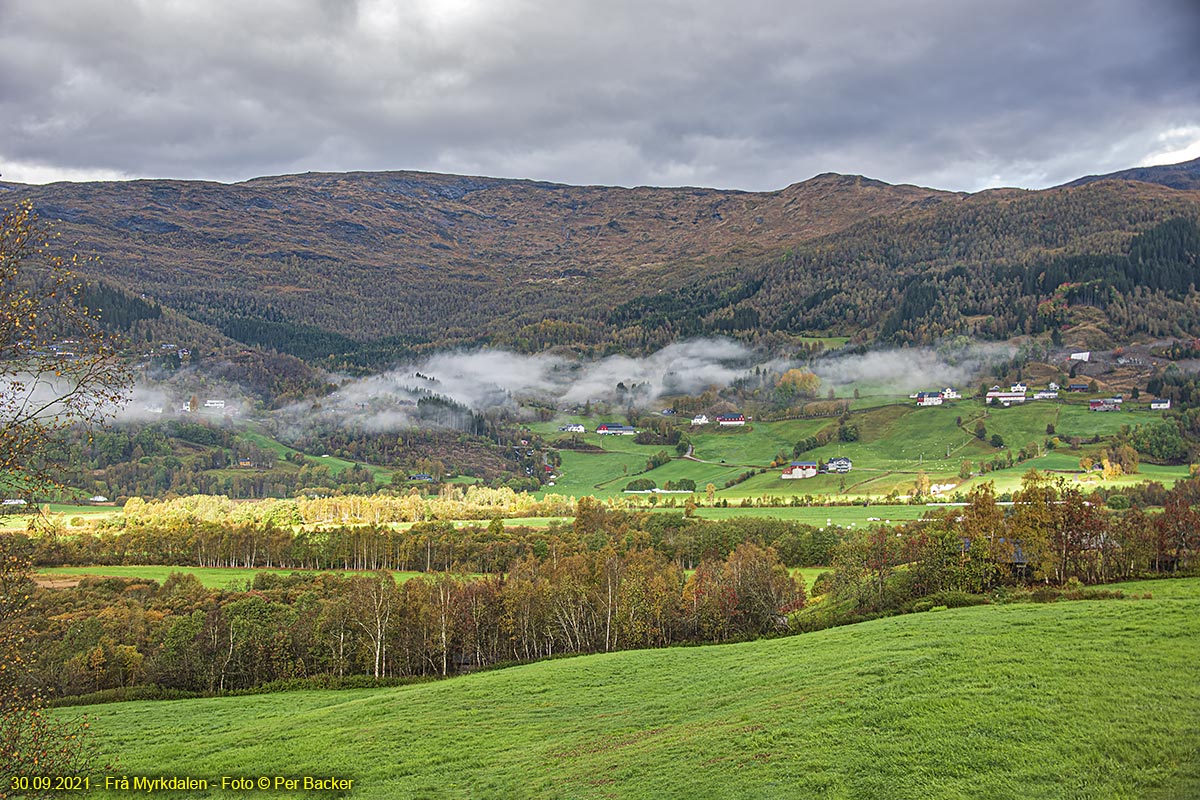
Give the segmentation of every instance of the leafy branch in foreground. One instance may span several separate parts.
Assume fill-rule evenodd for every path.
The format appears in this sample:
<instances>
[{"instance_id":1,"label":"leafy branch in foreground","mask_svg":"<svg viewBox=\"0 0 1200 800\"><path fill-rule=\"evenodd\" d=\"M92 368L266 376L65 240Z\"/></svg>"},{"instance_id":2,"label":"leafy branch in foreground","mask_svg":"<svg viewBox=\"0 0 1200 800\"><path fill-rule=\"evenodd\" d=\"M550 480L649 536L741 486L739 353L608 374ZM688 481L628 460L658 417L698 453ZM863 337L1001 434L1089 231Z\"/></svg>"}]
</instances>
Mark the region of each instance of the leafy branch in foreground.
<instances>
[{"instance_id":1,"label":"leafy branch in foreground","mask_svg":"<svg viewBox=\"0 0 1200 800\"><path fill-rule=\"evenodd\" d=\"M6 212L0 222L0 493L30 495L54 486L55 467L43 457L53 433L75 425L96 423L123 400L130 378L95 315L79 301L81 289L72 272L79 262L78 255L64 256L51 249L51 235L27 201Z\"/></svg>"},{"instance_id":2,"label":"leafy branch in foreground","mask_svg":"<svg viewBox=\"0 0 1200 800\"><path fill-rule=\"evenodd\" d=\"M37 785L13 794L9 776L56 776L89 775L95 760L87 734L88 724L86 718L71 720L49 715L40 691L29 685L32 655L28 650L28 606L34 587L30 575L30 562L16 552L9 537L0 537L0 768L3 772L0 776L0 800L13 796L37 797L54 796L53 787Z\"/></svg>"}]
</instances>

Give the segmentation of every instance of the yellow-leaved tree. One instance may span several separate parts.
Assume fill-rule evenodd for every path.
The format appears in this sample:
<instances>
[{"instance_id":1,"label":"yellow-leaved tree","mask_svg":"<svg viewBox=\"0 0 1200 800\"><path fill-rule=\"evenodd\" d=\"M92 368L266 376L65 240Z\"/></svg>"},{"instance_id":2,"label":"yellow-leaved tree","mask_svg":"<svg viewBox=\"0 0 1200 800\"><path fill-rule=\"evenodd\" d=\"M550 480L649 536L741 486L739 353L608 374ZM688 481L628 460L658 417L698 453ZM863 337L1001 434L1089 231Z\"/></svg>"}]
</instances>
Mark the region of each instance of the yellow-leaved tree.
<instances>
[{"instance_id":1,"label":"yellow-leaved tree","mask_svg":"<svg viewBox=\"0 0 1200 800\"><path fill-rule=\"evenodd\" d=\"M80 287L71 270L77 259L59 254L51 247L52 237L27 202L5 212L0 220L0 485L1 511L27 512L32 502L56 487L61 467L47 453L56 434L72 426L96 423L124 399L129 377L95 317L79 300ZM27 644L30 626L31 564L14 536L0 534L0 770L0 798L53 796L53 786L36 781L46 776L86 775L91 768L85 721L61 718L47 713ZM11 778L28 779L25 785L14 784Z\"/></svg>"},{"instance_id":2,"label":"yellow-leaved tree","mask_svg":"<svg viewBox=\"0 0 1200 800\"><path fill-rule=\"evenodd\" d=\"M45 457L47 447L56 433L73 426L96 423L125 398L129 376L94 314L79 301L81 286L72 271L78 259L55 251L49 229L40 222L29 203L22 203L4 214L0 222L0 495L11 501L32 497L53 487L59 466Z\"/></svg>"}]
</instances>

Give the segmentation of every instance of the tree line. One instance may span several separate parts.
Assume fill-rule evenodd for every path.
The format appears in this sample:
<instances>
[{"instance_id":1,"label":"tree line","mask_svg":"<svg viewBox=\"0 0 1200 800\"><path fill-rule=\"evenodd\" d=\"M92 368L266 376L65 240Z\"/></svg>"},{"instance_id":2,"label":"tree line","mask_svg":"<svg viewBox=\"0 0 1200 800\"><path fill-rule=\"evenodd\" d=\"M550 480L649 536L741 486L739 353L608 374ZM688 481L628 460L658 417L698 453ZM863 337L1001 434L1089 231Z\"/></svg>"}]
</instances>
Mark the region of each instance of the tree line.
<instances>
[{"instance_id":1,"label":"tree line","mask_svg":"<svg viewBox=\"0 0 1200 800\"><path fill-rule=\"evenodd\" d=\"M503 575L475 576L449 572L433 573L398 583L391 573L259 575L245 591L206 589L191 575L174 574L162 584L134 579L88 578L74 588L38 591L26 612L29 645L40 654L35 674L43 689L60 697L150 685L163 690L216 693L305 678L444 676L507 663L561 655L739 639L786 630L788 613L804 605L804 588L780 562L774 550L743 541L724 557L705 557L690 574L654 550L640 547L587 549L520 557Z\"/></svg>"},{"instance_id":2,"label":"tree line","mask_svg":"<svg viewBox=\"0 0 1200 800\"><path fill-rule=\"evenodd\" d=\"M990 483L973 489L966 504L893 529L877 528L843 542L834 552L827 588L845 602L829 606L842 609L846 621L870 614L909 609L923 598L952 595L986 597L1024 587L1060 587L1078 584L1099 584L1153 575L1193 573L1200 565L1200 478L1183 481L1163 493L1164 512L1150 515L1139 504L1120 511L1105 508L1061 478L1030 471L1008 506L1000 505Z\"/></svg>"},{"instance_id":3,"label":"tree line","mask_svg":"<svg viewBox=\"0 0 1200 800\"><path fill-rule=\"evenodd\" d=\"M844 534L795 522L755 518L709 521L671 514L610 510L588 497L576 503L574 522L555 521L546 527L506 526L500 518L461 528L448 521L431 520L400 527L382 522L300 525L297 507L288 500L264 505L256 511L239 505L226 517L218 512L230 503L219 498L198 498L191 512L184 512L182 504L147 504L135 499L122 520L79 531L52 527L37 534L14 534L39 566L92 565L154 565L321 570L364 570L504 572L529 555L541 559L596 550L610 544L623 550L636 547L652 551L683 569L695 569L704 558L727 553L743 542L773 548L788 567L824 565ZM361 501L365 508L372 498L340 498L341 502Z\"/></svg>"}]
</instances>

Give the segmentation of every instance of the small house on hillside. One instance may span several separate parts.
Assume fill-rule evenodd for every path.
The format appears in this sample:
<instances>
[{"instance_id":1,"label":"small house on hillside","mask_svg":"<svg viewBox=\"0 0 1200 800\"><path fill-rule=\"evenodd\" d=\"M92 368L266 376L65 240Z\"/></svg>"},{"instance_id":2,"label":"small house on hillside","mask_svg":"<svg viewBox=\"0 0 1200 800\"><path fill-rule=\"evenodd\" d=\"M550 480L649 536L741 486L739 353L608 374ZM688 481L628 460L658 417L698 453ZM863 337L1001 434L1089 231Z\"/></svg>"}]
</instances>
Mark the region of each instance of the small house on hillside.
<instances>
[{"instance_id":1,"label":"small house on hillside","mask_svg":"<svg viewBox=\"0 0 1200 800\"><path fill-rule=\"evenodd\" d=\"M816 476L818 472L818 465L816 461L792 461L788 468L783 471L780 478L787 479L802 479Z\"/></svg>"},{"instance_id":2,"label":"small house on hillside","mask_svg":"<svg viewBox=\"0 0 1200 800\"><path fill-rule=\"evenodd\" d=\"M1067 390L1069 392L1088 392L1090 388L1088 384L1084 383L1072 383L1068 385Z\"/></svg>"},{"instance_id":3,"label":"small house on hillside","mask_svg":"<svg viewBox=\"0 0 1200 800\"><path fill-rule=\"evenodd\" d=\"M1151 401L1150 406L1151 410L1167 410L1171 408L1171 403L1170 399L1160 399L1156 398Z\"/></svg>"},{"instance_id":4,"label":"small house on hillside","mask_svg":"<svg viewBox=\"0 0 1200 800\"><path fill-rule=\"evenodd\" d=\"M829 473L848 473L852 468L852 462L850 458L841 456L828 460L825 465L825 471Z\"/></svg>"},{"instance_id":5,"label":"small house on hillside","mask_svg":"<svg viewBox=\"0 0 1200 800\"><path fill-rule=\"evenodd\" d=\"M716 421L719 426L738 426L745 425L746 419L743 414L738 413L736 414L723 414L717 416Z\"/></svg>"},{"instance_id":6,"label":"small house on hillside","mask_svg":"<svg viewBox=\"0 0 1200 800\"><path fill-rule=\"evenodd\" d=\"M943 397L941 393L929 392L919 392L916 398L916 405L920 407L927 406L936 406L943 404Z\"/></svg>"},{"instance_id":7,"label":"small house on hillside","mask_svg":"<svg viewBox=\"0 0 1200 800\"><path fill-rule=\"evenodd\" d=\"M946 387L940 393L945 401L962 399L960 393L952 387Z\"/></svg>"},{"instance_id":8,"label":"small house on hillside","mask_svg":"<svg viewBox=\"0 0 1200 800\"><path fill-rule=\"evenodd\" d=\"M602 423L596 428L596 433L602 435L636 435L637 431L634 427L628 425L613 423Z\"/></svg>"},{"instance_id":9,"label":"small house on hillside","mask_svg":"<svg viewBox=\"0 0 1200 800\"><path fill-rule=\"evenodd\" d=\"M1089 410L1100 412L1111 412L1120 411L1121 407L1119 401L1115 401L1111 398L1093 400L1089 401Z\"/></svg>"},{"instance_id":10,"label":"small house on hillside","mask_svg":"<svg viewBox=\"0 0 1200 800\"><path fill-rule=\"evenodd\" d=\"M691 424L695 426L709 424L710 420L705 414L698 414L691 419Z\"/></svg>"},{"instance_id":11,"label":"small house on hillside","mask_svg":"<svg viewBox=\"0 0 1200 800\"><path fill-rule=\"evenodd\" d=\"M583 433L586 431L584 425L577 423L565 425L560 427L560 432Z\"/></svg>"},{"instance_id":12,"label":"small house on hillside","mask_svg":"<svg viewBox=\"0 0 1200 800\"><path fill-rule=\"evenodd\" d=\"M1055 389L1047 389L1045 390L1039 390L1034 394L1032 399L1036 400L1057 399L1058 397L1058 391Z\"/></svg>"},{"instance_id":13,"label":"small house on hillside","mask_svg":"<svg viewBox=\"0 0 1200 800\"><path fill-rule=\"evenodd\" d=\"M1026 399L1026 393L1023 384L1013 384L1022 387L1020 391L1004 391L998 386L994 386L985 394L985 402L989 404L995 402L1003 406L1009 406L1014 403L1024 403Z\"/></svg>"}]
</instances>

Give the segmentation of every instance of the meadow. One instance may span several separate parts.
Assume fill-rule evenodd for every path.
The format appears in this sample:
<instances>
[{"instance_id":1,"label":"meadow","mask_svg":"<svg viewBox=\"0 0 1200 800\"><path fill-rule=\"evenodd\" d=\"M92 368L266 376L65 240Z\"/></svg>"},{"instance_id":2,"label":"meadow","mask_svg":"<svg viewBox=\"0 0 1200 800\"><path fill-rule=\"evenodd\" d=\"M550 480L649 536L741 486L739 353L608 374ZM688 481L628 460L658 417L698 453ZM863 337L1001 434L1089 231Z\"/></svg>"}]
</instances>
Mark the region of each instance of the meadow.
<instances>
[{"instance_id":1,"label":"meadow","mask_svg":"<svg viewBox=\"0 0 1200 800\"><path fill-rule=\"evenodd\" d=\"M173 573L192 575L206 588L244 591L261 572L286 576L294 573L313 574L305 570L248 569L234 568L150 565L101 565L97 566L75 566L38 568L36 576L44 582L74 579L84 577L113 577L152 580L161 584ZM392 573L398 584L424 573L396 571ZM369 573L351 572L342 574L365 574Z\"/></svg>"},{"instance_id":2,"label":"meadow","mask_svg":"<svg viewBox=\"0 0 1200 800\"><path fill-rule=\"evenodd\" d=\"M814 526L863 527L878 524L895 524L920 518L931 510L936 510L936 506L918 505L872 505L837 506L757 507L697 507L695 517L708 520L721 520L743 518L768 518L799 522ZM681 513L679 508L658 508L657 513Z\"/></svg>"},{"instance_id":3,"label":"meadow","mask_svg":"<svg viewBox=\"0 0 1200 800\"><path fill-rule=\"evenodd\" d=\"M890 506L887 512L876 507L882 501L908 498L922 471L932 483L953 487L943 497L991 482L999 494L1019 490L1023 476L1031 469L1053 472L1086 491L1103 486L1118 489L1150 480L1170 485L1189 476L1189 465L1161 466L1142 462L1136 473L1107 479L1080 471L1080 458L1098 460L1108 440L1090 441L1162 417L1139 406L1119 413L1091 413L1083 401L1035 402L1000 410L973 399L931 408L918 408L907 399L892 396L886 405L876 396L848 418L859 434L856 441L834 441L801 454L803 460L826 460L840 455L852 458L855 467L848 474L827 474L801 480L783 480L773 460L791 461L795 443L839 424L834 418L758 421L734 428L692 428L684 418L675 420L694 444L694 460L678 457L673 446L635 444L632 437L579 434L580 440L593 449L560 449L561 463L553 486L545 486L539 494L626 500L632 505L678 511L691 499L704 504L707 484L714 485L716 507L700 506L696 516L717 520L728 516L761 516L802 521L810 524L863 525L874 521L914 519L924 514L924 506ZM122 512L116 507L50 505L47 512L66 527L85 526ZM654 480L661 488L669 481L693 480L696 494L628 495L622 491L634 477ZM591 432L601 419L572 416L530 426L553 443L564 443L571 437L557 430L565 422L583 422ZM1023 447L1040 455L980 474L980 466L1005 459ZM865 507L800 507L810 498L872 503ZM24 530L30 521L26 515L0 516L0 530ZM256 431L247 433L257 444L283 455L291 450ZM562 518L523 518L506 520L506 525L546 526ZM672 457L668 463L647 471L647 460L665 449ZM1061 443L1076 438L1078 446L1045 447L1051 428ZM742 507L765 499L798 507L772 508ZM350 468L350 462L331 457L319 459L337 471ZM983 440L974 435L976 421L984 423L987 433ZM958 475L967 461L975 474L965 480ZM373 468L377 481L388 481L391 472ZM1002 437L1005 447L992 446L991 435ZM459 528L477 522L454 521Z\"/></svg>"},{"instance_id":4,"label":"meadow","mask_svg":"<svg viewBox=\"0 0 1200 800\"><path fill-rule=\"evenodd\" d=\"M1112 436L1123 428L1161 420L1161 414L1136 405L1118 413L1092 413L1085 402L1074 398L1060 402L1032 401L1005 409L971 399L920 409L907 398L874 395L854 402L849 421L858 431L857 441L834 441L801 454L802 460L826 460L838 456L850 457L854 464L852 472L788 481L780 479L781 468L769 466L781 454L790 462L794 443L838 423L828 418L768 422L752 421L742 428L692 427L683 418L676 421L693 443L695 460L678 458L647 472L647 458L665 448L674 457L673 447L635 444L630 437L591 434L600 419L569 417L533 426L552 441L559 437L558 426L567 422L582 422L590 433L580 435L585 443L599 447L598 451L561 450L562 462L556 484L545 491L568 495L618 496L633 477L651 478L661 487L669 480L693 479L700 494L710 482L717 488L717 497L734 501L748 498L835 495L881 499L890 493L907 496L922 471L935 483L953 484L966 491L981 482L994 481L1000 493L1018 488L1022 475L1032 468L1077 473L1081 456L1097 457L1104 444L1090 444L1091 438ZM1143 464L1137 474L1118 477L1113 485L1127 485L1150 479L1170 484L1189 475L1187 465L1165 467ZM981 463L1005 458L1026 446L1040 456L963 481L959 476L964 460L978 473ZM1063 442L1076 438L1088 443L1075 450L1049 450L1044 446L1052 430ZM983 440L974 435L976 422L983 423L986 433ZM999 436L1004 445L993 446L991 436Z\"/></svg>"},{"instance_id":5,"label":"meadow","mask_svg":"<svg viewBox=\"0 0 1200 800\"><path fill-rule=\"evenodd\" d=\"M318 457L310 456L292 448L256 430L251 429L243 432L241 436L262 449L273 453L282 460L290 456L300 455L311 465L328 467L331 474L337 476L354 466L356 462L324 454ZM394 469L367 464L362 464L370 473L377 484L385 484L391 481Z\"/></svg>"},{"instance_id":6,"label":"meadow","mask_svg":"<svg viewBox=\"0 0 1200 800\"><path fill-rule=\"evenodd\" d=\"M843 798L1176 798L1200 796L1200 682L1195 679L1200 637L1200 579L1130 583L1121 588L1153 599L982 606L895 617L797 636L730 645L634 651L547 661L438 682L391 688L88 706L95 741L120 775L185 775L219 781L219 776L321 775L354 778L353 796L361 798L663 798L790 798L800 796Z\"/></svg>"}]
</instances>

